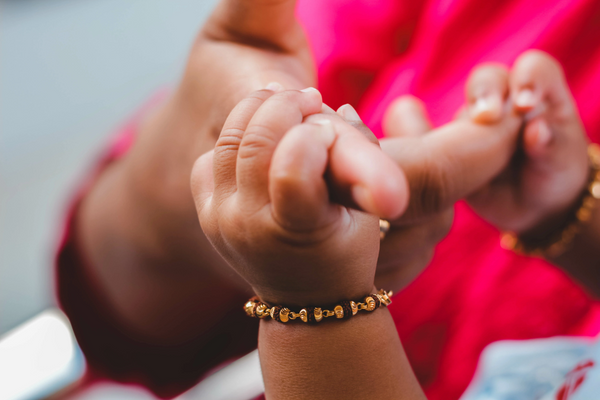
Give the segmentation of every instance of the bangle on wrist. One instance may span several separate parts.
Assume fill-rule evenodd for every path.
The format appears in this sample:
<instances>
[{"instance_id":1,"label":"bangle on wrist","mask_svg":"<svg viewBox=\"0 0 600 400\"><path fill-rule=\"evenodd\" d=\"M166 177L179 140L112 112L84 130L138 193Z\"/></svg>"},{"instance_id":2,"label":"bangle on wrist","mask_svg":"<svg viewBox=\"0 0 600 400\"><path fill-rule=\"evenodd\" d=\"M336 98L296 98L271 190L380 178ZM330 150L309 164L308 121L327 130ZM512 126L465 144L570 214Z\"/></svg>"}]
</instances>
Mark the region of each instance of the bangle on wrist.
<instances>
[{"instance_id":1,"label":"bangle on wrist","mask_svg":"<svg viewBox=\"0 0 600 400\"><path fill-rule=\"evenodd\" d=\"M297 312L292 311L288 308L280 305L275 306L271 306L261 301L256 297L251 298L244 306L244 310L248 316L262 319L270 317L272 319L279 322L284 323L298 319L306 323L317 323L326 318L333 317L337 319L349 319L361 311L371 312L382 306L387 306L391 304L392 291L387 292L382 289L378 293L366 295L360 302L350 301L343 301L334 306L332 310L326 309L319 307L306 307Z\"/></svg>"},{"instance_id":2,"label":"bangle on wrist","mask_svg":"<svg viewBox=\"0 0 600 400\"><path fill-rule=\"evenodd\" d=\"M591 143L588 147L588 155L590 162L590 174L586 188L580 199L576 208L571 213L567 222L563 224L562 229L544 241L544 243L533 246L523 242L516 233L512 232L503 233L501 237L501 246L506 249L515 251L520 254L524 254L537 257L552 258L557 257L564 253L572 244L574 238L580 230L581 226L590 220L598 199L600 199L600 146Z\"/></svg>"}]
</instances>

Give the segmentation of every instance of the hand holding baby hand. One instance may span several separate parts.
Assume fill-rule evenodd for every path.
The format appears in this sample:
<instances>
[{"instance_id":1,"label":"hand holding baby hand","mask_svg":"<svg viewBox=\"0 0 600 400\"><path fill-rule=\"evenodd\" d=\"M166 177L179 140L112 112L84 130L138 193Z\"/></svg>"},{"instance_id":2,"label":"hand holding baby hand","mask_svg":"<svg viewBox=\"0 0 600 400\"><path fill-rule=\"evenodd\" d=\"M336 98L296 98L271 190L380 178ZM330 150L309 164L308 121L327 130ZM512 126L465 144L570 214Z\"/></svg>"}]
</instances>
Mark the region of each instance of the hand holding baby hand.
<instances>
[{"instance_id":1,"label":"hand holding baby hand","mask_svg":"<svg viewBox=\"0 0 600 400\"><path fill-rule=\"evenodd\" d=\"M220 253L264 301L286 305L327 304L344 299L361 297L372 290L379 247L379 227L377 215L388 219L400 215L407 203L408 195L405 179L400 169L363 135L335 114L320 114L322 102L319 92L313 89L304 91L258 91L239 103L229 116L214 151L203 156L197 161L192 174L192 189L200 221L205 234ZM357 207L371 214L333 203L330 199L334 193L349 193Z\"/></svg>"}]
</instances>

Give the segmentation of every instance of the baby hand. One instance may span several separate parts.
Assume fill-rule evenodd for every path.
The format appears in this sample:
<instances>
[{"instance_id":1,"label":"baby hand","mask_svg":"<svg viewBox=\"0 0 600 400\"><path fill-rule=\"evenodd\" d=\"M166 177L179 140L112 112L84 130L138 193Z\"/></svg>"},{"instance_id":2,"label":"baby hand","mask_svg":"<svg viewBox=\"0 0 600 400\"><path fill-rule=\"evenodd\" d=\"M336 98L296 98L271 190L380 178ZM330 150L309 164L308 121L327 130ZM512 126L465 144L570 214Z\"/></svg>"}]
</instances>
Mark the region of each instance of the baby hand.
<instances>
[{"instance_id":1,"label":"baby hand","mask_svg":"<svg viewBox=\"0 0 600 400\"><path fill-rule=\"evenodd\" d=\"M313 89L302 91L258 91L239 103L228 117L214 150L198 159L192 173L191 184L200 223L207 237L219 252L264 301L291 306L305 306L309 304L328 304L345 299L358 298L372 291L379 248L379 217L392 218L403 212L408 200L408 189L403 173L376 145L334 113L320 114L323 106L320 93ZM370 214L334 203L330 200L334 192L340 194L349 193L355 205Z\"/></svg>"},{"instance_id":2,"label":"baby hand","mask_svg":"<svg viewBox=\"0 0 600 400\"><path fill-rule=\"evenodd\" d=\"M518 149L509 167L498 177L469 198L469 202L479 214L502 230L513 231L533 240L559 228L565 221L584 189L589 172L589 165L586 148L588 141L560 64L547 54L540 51L528 51L517 59L510 73L498 66L485 66L475 70L470 79L467 90L469 98L471 117L482 122L492 122L502 115L501 107L509 100L508 104L524 117L525 123Z\"/></svg>"}]
</instances>

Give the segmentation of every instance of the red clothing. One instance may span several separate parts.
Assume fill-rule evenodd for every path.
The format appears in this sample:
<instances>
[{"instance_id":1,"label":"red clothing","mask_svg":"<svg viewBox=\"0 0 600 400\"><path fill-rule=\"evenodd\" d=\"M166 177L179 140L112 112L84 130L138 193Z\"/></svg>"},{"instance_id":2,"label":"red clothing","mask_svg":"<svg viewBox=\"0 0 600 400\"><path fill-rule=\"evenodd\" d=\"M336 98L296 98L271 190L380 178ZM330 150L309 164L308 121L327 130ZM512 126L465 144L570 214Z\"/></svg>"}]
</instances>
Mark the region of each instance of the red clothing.
<instances>
[{"instance_id":1,"label":"red clothing","mask_svg":"<svg viewBox=\"0 0 600 400\"><path fill-rule=\"evenodd\" d=\"M596 141L600 132L600 11L600 3L589 0L494 0L483 2L475 0L400 1L396 0L306 0L300 1L299 13L313 46L319 70L319 85L326 102L335 108L346 102L356 104L367 124L382 137L381 119L386 107L399 95L410 93L424 100L435 125L449 121L463 101L464 84L471 68L482 62L493 61L509 64L524 50L536 48L549 52L563 64L589 136ZM600 332L600 307L562 272L540 260L519 256L499 248L498 232L473 214L464 204L459 204L451 233L438 247L431 266L405 290L395 297L391 310L410 361L430 400L458 398L465 389L474 373L479 355L486 345L499 339L523 339L561 335L594 335ZM73 246L71 232L58 256L59 298L72 323L80 343L93 369L118 380L142 383L163 396L174 395L189 387L213 366L256 345L256 337L250 331L245 343L235 342L229 334L236 331L235 318L243 318L241 308L229 327L180 348L155 348L134 342L115 324L99 293L95 293L81 266L84 261ZM110 155L109 160L124 153L127 147L120 143L121 151ZM133 135L134 126L125 135Z\"/></svg>"}]
</instances>

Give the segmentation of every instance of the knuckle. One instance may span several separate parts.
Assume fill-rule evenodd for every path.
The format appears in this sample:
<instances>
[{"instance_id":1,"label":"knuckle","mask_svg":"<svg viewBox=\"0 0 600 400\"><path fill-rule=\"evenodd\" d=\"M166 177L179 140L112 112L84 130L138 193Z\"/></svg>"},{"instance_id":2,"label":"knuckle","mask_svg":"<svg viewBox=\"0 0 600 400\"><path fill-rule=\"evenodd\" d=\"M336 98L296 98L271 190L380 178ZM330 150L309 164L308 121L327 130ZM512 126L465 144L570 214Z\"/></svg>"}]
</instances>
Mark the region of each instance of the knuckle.
<instances>
[{"instance_id":1,"label":"knuckle","mask_svg":"<svg viewBox=\"0 0 600 400\"><path fill-rule=\"evenodd\" d=\"M277 134L272 127L265 125L255 125L249 127L239 145L238 156L241 159L247 159L254 158L269 149L274 148L277 144Z\"/></svg>"},{"instance_id":2,"label":"knuckle","mask_svg":"<svg viewBox=\"0 0 600 400\"><path fill-rule=\"evenodd\" d=\"M243 130L236 128L225 128L221 133L215 145L215 154L220 154L224 152L236 151L239 149L242 139L244 133Z\"/></svg>"},{"instance_id":3,"label":"knuckle","mask_svg":"<svg viewBox=\"0 0 600 400\"><path fill-rule=\"evenodd\" d=\"M417 209L417 214L424 215L438 214L445 210L448 206L450 202L450 198L447 181L448 177L444 169L437 163L430 160L426 164L421 170L417 178L416 186L411 188L412 197L415 200L410 204Z\"/></svg>"}]
</instances>

